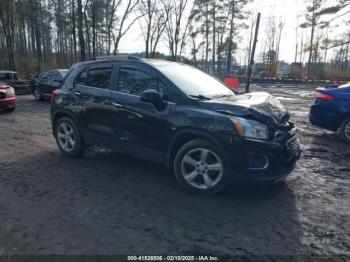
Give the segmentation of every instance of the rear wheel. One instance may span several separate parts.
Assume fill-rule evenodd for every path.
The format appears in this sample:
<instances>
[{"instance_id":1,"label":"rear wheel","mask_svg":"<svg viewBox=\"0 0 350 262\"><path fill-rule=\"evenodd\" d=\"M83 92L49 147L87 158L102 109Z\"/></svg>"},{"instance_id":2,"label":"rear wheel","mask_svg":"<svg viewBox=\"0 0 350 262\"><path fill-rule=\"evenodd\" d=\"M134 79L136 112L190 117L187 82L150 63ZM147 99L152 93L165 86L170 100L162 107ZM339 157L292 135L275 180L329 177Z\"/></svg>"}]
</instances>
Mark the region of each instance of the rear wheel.
<instances>
[{"instance_id":1,"label":"rear wheel","mask_svg":"<svg viewBox=\"0 0 350 262\"><path fill-rule=\"evenodd\" d=\"M346 143L350 144L350 118L347 118L342 124L340 130L340 134L342 138Z\"/></svg>"},{"instance_id":2,"label":"rear wheel","mask_svg":"<svg viewBox=\"0 0 350 262\"><path fill-rule=\"evenodd\" d=\"M44 100L44 97L41 93L39 88L37 87L35 87L33 93L35 100L42 101Z\"/></svg>"},{"instance_id":3,"label":"rear wheel","mask_svg":"<svg viewBox=\"0 0 350 262\"><path fill-rule=\"evenodd\" d=\"M81 155L85 151L86 147L78 128L76 124L70 119L66 117L62 117L64 118L59 119L56 125L55 131L55 135L57 143L62 153L68 156L73 157L77 157Z\"/></svg>"},{"instance_id":4,"label":"rear wheel","mask_svg":"<svg viewBox=\"0 0 350 262\"><path fill-rule=\"evenodd\" d=\"M225 157L225 153L212 143L200 139L196 139L185 144L177 153L174 162L174 169L176 177L180 184L186 189L191 192L207 195L216 193L222 190L226 186L229 167Z\"/></svg>"}]
</instances>

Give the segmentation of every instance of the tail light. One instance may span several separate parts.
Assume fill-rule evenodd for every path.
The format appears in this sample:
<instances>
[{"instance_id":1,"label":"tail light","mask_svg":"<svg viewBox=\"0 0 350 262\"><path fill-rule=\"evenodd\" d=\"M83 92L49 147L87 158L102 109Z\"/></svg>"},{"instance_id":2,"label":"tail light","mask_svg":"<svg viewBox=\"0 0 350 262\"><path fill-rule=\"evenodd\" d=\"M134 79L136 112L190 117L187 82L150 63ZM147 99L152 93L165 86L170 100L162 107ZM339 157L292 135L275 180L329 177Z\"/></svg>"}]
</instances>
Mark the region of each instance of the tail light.
<instances>
[{"instance_id":1,"label":"tail light","mask_svg":"<svg viewBox=\"0 0 350 262\"><path fill-rule=\"evenodd\" d=\"M51 94L50 100L51 104L52 104L54 100L57 95L57 90L53 90Z\"/></svg>"},{"instance_id":2,"label":"tail light","mask_svg":"<svg viewBox=\"0 0 350 262\"><path fill-rule=\"evenodd\" d=\"M325 101L330 101L334 99L334 97L333 96L323 92L319 91L318 90L315 94L315 99Z\"/></svg>"}]
</instances>

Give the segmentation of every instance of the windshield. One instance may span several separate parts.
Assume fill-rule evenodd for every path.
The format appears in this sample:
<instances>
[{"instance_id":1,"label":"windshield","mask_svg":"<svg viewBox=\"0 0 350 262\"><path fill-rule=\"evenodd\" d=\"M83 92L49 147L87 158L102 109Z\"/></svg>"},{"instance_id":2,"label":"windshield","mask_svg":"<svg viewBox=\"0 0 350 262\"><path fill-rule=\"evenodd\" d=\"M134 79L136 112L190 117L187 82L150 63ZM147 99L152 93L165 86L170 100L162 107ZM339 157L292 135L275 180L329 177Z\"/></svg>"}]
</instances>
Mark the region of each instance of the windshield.
<instances>
[{"instance_id":1,"label":"windshield","mask_svg":"<svg viewBox=\"0 0 350 262\"><path fill-rule=\"evenodd\" d=\"M157 67L158 69L181 90L187 95L192 97L213 99L211 98L226 96L233 96L234 94L231 90L219 81L207 74L193 67L174 63L173 65L161 65Z\"/></svg>"},{"instance_id":2,"label":"windshield","mask_svg":"<svg viewBox=\"0 0 350 262\"><path fill-rule=\"evenodd\" d=\"M70 70L66 69L62 69L57 71L63 76L64 78L65 76L68 72Z\"/></svg>"}]
</instances>

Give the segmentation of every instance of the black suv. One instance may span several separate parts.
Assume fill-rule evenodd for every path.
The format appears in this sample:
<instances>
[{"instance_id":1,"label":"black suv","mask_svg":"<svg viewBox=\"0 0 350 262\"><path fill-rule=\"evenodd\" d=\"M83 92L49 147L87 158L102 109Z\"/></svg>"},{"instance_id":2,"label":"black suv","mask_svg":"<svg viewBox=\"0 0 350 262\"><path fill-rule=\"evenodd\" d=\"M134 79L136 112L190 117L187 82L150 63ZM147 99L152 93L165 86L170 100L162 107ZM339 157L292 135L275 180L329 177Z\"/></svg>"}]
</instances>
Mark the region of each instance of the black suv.
<instances>
[{"instance_id":1,"label":"black suv","mask_svg":"<svg viewBox=\"0 0 350 262\"><path fill-rule=\"evenodd\" d=\"M276 182L281 180L293 171L296 162L300 155L299 143L294 125L290 122L288 113L276 98L266 93L253 93L237 95L217 80L193 67L175 62L125 57L106 58L75 64L66 77L62 86L54 92L51 109L51 119L55 138L60 149L65 155L73 157L81 155L88 146L95 145L112 148L117 151L161 163L174 172L179 183L190 191L203 194L211 194L222 190L229 181L243 180Z\"/></svg>"}]
</instances>

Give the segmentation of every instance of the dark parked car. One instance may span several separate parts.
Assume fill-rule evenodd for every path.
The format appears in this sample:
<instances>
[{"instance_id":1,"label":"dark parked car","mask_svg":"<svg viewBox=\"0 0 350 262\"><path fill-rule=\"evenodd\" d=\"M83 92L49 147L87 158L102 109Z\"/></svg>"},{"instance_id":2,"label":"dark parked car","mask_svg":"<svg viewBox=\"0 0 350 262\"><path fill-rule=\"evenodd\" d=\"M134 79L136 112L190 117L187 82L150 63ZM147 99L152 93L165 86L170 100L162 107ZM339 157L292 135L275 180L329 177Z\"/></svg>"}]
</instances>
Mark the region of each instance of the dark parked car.
<instances>
[{"instance_id":1,"label":"dark parked car","mask_svg":"<svg viewBox=\"0 0 350 262\"><path fill-rule=\"evenodd\" d=\"M83 153L87 146L96 145L112 148L121 152L161 163L174 172L180 184L190 191L205 194L210 194L220 191L228 182L240 180L277 182L286 177L294 168L300 153L297 131L294 124L290 122L288 113L276 98L266 93L253 93L237 95L220 82L208 75L190 66L173 62L154 60L145 60L132 57L117 57L85 62L73 66L62 86L53 93L51 109L51 119L55 138L61 151L67 156L76 157Z\"/></svg>"},{"instance_id":2,"label":"dark parked car","mask_svg":"<svg viewBox=\"0 0 350 262\"><path fill-rule=\"evenodd\" d=\"M20 79L18 72L12 71L0 71L0 81L7 84L12 87L13 87L17 95L18 94L26 94L30 93L29 82L25 80Z\"/></svg>"},{"instance_id":3,"label":"dark parked car","mask_svg":"<svg viewBox=\"0 0 350 262\"><path fill-rule=\"evenodd\" d=\"M16 99L15 90L10 86L5 83L1 82L0 83L0 110L3 111L11 112L15 110L16 106Z\"/></svg>"},{"instance_id":4,"label":"dark parked car","mask_svg":"<svg viewBox=\"0 0 350 262\"><path fill-rule=\"evenodd\" d=\"M47 71L38 75L34 76L31 81L30 85L32 92L33 95L36 100L43 100L46 98L50 97L53 90L57 89L61 83L63 81L64 77L68 71L68 69L55 69L53 70Z\"/></svg>"},{"instance_id":5,"label":"dark parked car","mask_svg":"<svg viewBox=\"0 0 350 262\"><path fill-rule=\"evenodd\" d=\"M350 84L346 84L337 88L318 88L316 92L314 104L311 107L309 118L311 123L316 126L321 127L325 129L330 130L335 132L339 130L340 133L344 141L350 144Z\"/></svg>"}]
</instances>

